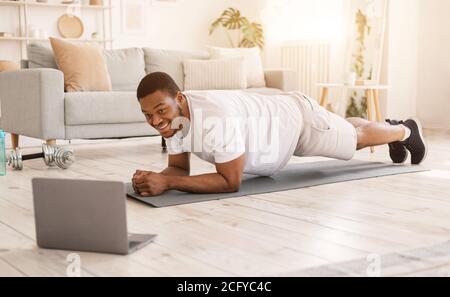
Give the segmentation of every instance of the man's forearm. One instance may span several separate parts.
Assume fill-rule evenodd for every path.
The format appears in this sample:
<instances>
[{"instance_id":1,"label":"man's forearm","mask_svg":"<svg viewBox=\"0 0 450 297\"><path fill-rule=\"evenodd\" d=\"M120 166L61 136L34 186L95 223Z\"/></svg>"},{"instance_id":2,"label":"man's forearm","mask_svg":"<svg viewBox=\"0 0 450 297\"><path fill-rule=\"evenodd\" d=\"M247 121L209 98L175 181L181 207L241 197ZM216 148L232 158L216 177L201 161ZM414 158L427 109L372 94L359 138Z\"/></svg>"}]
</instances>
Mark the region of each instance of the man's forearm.
<instances>
[{"instance_id":1,"label":"man's forearm","mask_svg":"<svg viewBox=\"0 0 450 297\"><path fill-rule=\"evenodd\" d=\"M161 174L167 176L189 176L190 172L186 170L181 168L175 167L168 167L159 174Z\"/></svg>"},{"instance_id":2,"label":"man's forearm","mask_svg":"<svg viewBox=\"0 0 450 297\"><path fill-rule=\"evenodd\" d=\"M213 193L226 193L237 192L239 189L239 185L231 184L225 177L218 173L211 174L207 174L195 176L174 176L169 178L168 184L169 190L177 190L185 192L204 194Z\"/></svg>"}]
</instances>

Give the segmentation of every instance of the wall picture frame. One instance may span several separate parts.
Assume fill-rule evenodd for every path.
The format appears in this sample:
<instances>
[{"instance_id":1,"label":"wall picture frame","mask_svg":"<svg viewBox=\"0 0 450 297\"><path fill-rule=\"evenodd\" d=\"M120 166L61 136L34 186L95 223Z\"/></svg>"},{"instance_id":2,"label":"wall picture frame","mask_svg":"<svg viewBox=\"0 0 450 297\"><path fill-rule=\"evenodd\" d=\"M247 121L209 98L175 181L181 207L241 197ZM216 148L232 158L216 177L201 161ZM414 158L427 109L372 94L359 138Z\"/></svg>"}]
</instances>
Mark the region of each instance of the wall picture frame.
<instances>
[{"instance_id":1,"label":"wall picture frame","mask_svg":"<svg viewBox=\"0 0 450 297\"><path fill-rule=\"evenodd\" d=\"M144 34L146 31L146 23L147 1L145 0L121 0L121 28L123 34L128 34L135 35Z\"/></svg>"}]
</instances>

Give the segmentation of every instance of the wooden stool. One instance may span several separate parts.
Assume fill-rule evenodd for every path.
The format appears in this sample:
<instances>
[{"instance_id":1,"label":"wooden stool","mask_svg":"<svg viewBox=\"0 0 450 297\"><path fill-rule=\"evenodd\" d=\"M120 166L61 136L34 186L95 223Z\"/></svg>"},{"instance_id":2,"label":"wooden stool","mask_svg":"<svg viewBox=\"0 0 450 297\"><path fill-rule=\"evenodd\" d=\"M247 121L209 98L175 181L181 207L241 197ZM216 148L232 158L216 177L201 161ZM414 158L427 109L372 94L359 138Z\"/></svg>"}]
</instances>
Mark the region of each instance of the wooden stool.
<instances>
[{"instance_id":1,"label":"wooden stool","mask_svg":"<svg viewBox=\"0 0 450 297\"><path fill-rule=\"evenodd\" d=\"M0 60L0 72L11 71L15 71L20 69L20 65L16 62L12 61L8 61Z\"/></svg>"},{"instance_id":2,"label":"wooden stool","mask_svg":"<svg viewBox=\"0 0 450 297\"><path fill-rule=\"evenodd\" d=\"M327 108L328 102L329 90L332 88L340 88L344 90L344 95L347 96L348 90L364 90L365 92L367 103L367 116L369 121L373 121L375 120L379 122L383 122L379 101L379 90L387 90L391 87L387 85L356 85L352 86L344 84L330 83L321 83L317 85L321 88L321 93L320 106ZM375 153L375 147L370 147L371 153ZM375 119L374 116L374 110L375 112ZM375 110L372 108L375 107Z\"/></svg>"}]
</instances>

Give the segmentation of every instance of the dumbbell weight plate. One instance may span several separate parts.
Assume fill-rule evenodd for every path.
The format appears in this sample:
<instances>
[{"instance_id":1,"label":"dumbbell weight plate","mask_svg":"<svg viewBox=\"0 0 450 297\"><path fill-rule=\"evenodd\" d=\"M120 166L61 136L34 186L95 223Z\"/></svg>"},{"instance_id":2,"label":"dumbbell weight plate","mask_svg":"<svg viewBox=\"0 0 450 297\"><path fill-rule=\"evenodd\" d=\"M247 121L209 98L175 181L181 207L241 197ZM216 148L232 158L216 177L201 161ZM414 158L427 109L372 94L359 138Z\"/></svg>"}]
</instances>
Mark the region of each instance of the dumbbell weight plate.
<instances>
[{"instance_id":1,"label":"dumbbell weight plate","mask_svg":"<svg viewBox=\"0 0 450 297\"><path fill-rule=\"evenodd\" d=\"M22 155L20 149L21 148L16 148L16 149L11 151L9 156L8 159L8 166L14 168L12 169L21 170L23 169L23 164Z\"/></svg>"},{"instance_id":2,"label":"dumbbell weight plate","mask_svg":"<svg viewBox=\"0 0 450 297\"><path fill-rule=\"evenodd\" d=\"M57 166L62 169L67 169L74 163L75 159L74 153L72 150L63 148L57 148L55 153L54 156L54 160Z\"/></svg>"},{"instance_id":3,"label":"dumbbell weight plate","mask_svg":"<svg viewBox=\"0 0 450 297\"><path fill-rule=\"evenodd\" d=\"M42 150L44 154L44 161L47 166L54 166L55 164L55 151L56 151L55 147L51 146L52 145L43 144L42 146Z\"/></svg>"}]
</instances>

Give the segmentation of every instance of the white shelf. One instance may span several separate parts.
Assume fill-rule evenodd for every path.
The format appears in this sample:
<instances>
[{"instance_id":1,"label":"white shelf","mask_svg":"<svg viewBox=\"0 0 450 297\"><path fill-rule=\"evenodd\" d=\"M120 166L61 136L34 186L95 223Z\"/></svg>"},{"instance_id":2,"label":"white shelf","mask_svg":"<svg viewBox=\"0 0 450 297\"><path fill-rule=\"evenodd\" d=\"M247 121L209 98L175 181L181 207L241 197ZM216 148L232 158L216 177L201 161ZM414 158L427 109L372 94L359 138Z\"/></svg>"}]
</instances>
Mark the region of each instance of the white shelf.
<instances>
[{"instance_id":1,"label":"white shelf","mask_svg":"<svg viewBox=\"0 0 450 297\"><path fill-rule=\"evenodd\" d=\"M23 3L18 1L6 1L2 0L1 2L0 0L0 5L9 6L18 6L23 5Z\"/></svg>"},{"instance_id":2,"label":"white shelf","mask_svg":"<svg viewBox=\"0 0 450 297\"><path fill-rule=\"evenodd\" d=\"M20 1L10 1L0 0L0 5L7 6L20 6L41 7L49 7L60 8L77 7L85 9L107 10L112 8L112 6L91 5L77 4L73 4L51 3L44 3Z\"/></svg>"},{"instance_id":3,"label":"white shelf","mask_svg":"<svg viewBox=\"0 0 450 297\"><path fill-rule=\"evenodd\" d=\"M0 37L0 40L13 41L21 41L26 40L22 37Z\"/></svg>"},{"instance_id":4,"label":"white shelf","mask_svg":"<svg viewBox=\"0 0 450 297\"><path fill-rule=\"evenodd\" d=\"M112 0L104 0L103 5L75 4L63 4L61 0L59 0L60 3L53 2L47 3L36 2L36 0L26 0L12 1L0 0L0 6L9 6L17 8L19 17L19 31L18 36L4 37L0 37L0 42L16 42L20 43L20 59L26 57L27 52L26 45L31 41L36 41L49 42L48 38L40 38L26 37L31 34L28 31L28 21L29 15L40 12L40 9L33 9L36 8L40 8L49 10L54 9L58 12L58 9L67 9L71 8L97 11L96 18L97 18L101 15L104 39L74 38L64 38L56 37L64 40L74 42L96 43L101 44L106 49L108 48L113 49L112 22Z\"/></svg>"},{"instance_id":5,"label":"white shelf","mask_svg":"<svg viewBox=\"0 0 450 297\"><path fill-rule=\"evenodd\" d=\"M23 37L0 37L0 42L1 40L8 41L49 41L49 39L47 38L41 38ZM74 42L78 41L79 42L84 42L103 43L111 42L114 40L106 39L84 39L66 38L56 37L54 38L58 38L62 40Z\"/></svg>"}]
</instances>

